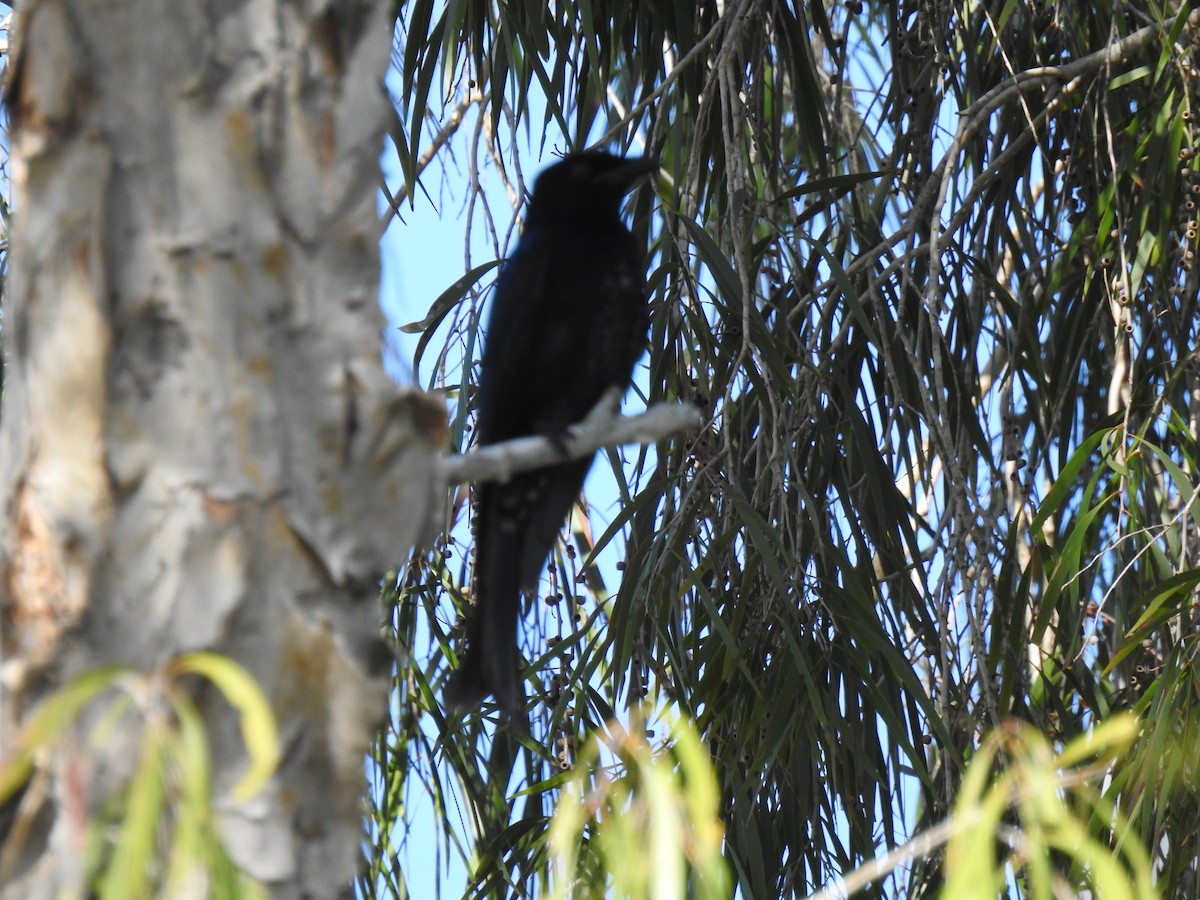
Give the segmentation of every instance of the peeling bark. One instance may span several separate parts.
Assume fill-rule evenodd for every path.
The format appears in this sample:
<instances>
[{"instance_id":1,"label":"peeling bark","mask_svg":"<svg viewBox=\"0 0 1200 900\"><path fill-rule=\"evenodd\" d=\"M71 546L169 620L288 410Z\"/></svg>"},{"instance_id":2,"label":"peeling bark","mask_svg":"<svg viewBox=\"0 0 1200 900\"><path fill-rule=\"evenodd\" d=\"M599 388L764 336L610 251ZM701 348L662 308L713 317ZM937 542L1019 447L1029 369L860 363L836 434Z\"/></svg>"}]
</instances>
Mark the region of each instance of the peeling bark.
<instances>
[{"instance_id":1,"label":"peeling bark","mask_svg":"<svg viewBox=\"0 0 1200 900\"><path fill-rule=\"evenodd\" d=\"M9 86L16 213L4 327L6 367L0 430L0 486L7 501L0 532L0 755L35 701L79 673L112 662L151 671L183 652L204 648L229 655L251 670L273 705L283 740L284 760L268 791L241 805L228 795L246 763L236 720L224 702L199 695L210 731L221 828L236 862L279 897L331 897L346 893L358 853L365 750L387 706L391 657L380 639L379 578L423 531L446 417L428 414L429 400L396 390L381 368L375 199L385 108L382 80L392 45L387 4L376 0L294 3L272 0L165 4L140 0L44 0L19 6ZM0 898L82 894L79 822L104 795L98 781L129 768L80 742L57 748L40 801L22 800L27 845L0 877Z\"/></svg>"}]
</instances>

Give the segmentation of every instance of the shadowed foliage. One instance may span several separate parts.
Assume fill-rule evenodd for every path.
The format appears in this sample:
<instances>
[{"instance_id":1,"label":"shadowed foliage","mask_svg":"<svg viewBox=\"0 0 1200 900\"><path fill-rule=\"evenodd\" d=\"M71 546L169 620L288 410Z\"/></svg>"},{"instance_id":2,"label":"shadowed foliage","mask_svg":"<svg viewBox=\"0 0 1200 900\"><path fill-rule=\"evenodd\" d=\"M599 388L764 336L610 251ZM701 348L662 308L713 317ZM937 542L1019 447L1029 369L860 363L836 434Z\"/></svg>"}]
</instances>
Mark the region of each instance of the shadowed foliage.
<instances>
[{"instance_id":1,"label":"shadowed foliage","mask_svg":"<svg viewBox=\"0 0 1200 900\"><path fill-rule=\"evenodd\" d=\"M1194 23L1147 3L944 2L504 4L418 0L400 5L395 153L407 184L393 195L420 198L430 154L467 177L466 227L489 235L498 258L512 234L510 210L492 211L481 179L499 179L519 200L531 152L599 143L660 156L665 177L635 197L627 215L650 253L651 336L638 387L647 399L697 404L709 423L698 436L608 454L621 505L601 534L578 524L545 589L552 604L527 622L524 649L544 690L529 699L529 733L443 719L434 700L460 647L453 611L469 602L465 494L448 506L442 547L406 566L397 599L397 635L411 653L391 734L381 741L377 855L368 881L380 896L403 896L404 867L387 825L404 817L410 791L433 797L448 851L472 859L473 896L496 890L535 895L547 874L546 820L576 745L642 700L694 720L718 771L729 866L744 897L802 896L949 816L968 762L990 732L1019 719L1060 747L1120 710L1133 710L1144 727L1104 788L1156 865L1163 896L1196 896L1198 867L1195 741L1200 387L1196 346L1199 50ZM417 365L458 397L455 449L468 449L482 270L439 297L425 322ZM867 896L932 896L941 886L941 857L934 851L868 885ZM1054 857L1061 883L1081 890L1089 874ZM1097 816L1090 828L1103 843L1113 827ZM615 549L623 570L592 562Z\"/></svg>"}]
</instances>

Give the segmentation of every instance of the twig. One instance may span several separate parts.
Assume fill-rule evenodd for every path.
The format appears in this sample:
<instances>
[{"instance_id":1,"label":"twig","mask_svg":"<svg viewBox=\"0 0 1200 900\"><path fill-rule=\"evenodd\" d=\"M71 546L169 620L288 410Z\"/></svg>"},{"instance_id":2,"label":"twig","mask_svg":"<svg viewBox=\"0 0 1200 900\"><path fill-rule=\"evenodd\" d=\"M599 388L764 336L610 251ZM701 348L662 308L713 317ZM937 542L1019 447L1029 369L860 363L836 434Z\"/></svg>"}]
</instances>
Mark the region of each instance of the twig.
<instances>
[{"instance_id":1,"label":"twig","mask_svg":"<svg viewBox=\"0 0 1200 900\"><path fill-rule=\"evenodd\" d=\"M869 861L857 869L834 881L818 892L809 896L806 900L843 900L872 882L888 874L905 862L927 856L939 847L947 843L952 836L956 827L961 827L963 822L953 819L947 819L924 831L906 843L883 856Z\"/></svg>"},{"instance_id":2,"label":"twig","mask_svg":"<svg viewBox=\"0 0 1200 900\"><path fill-rule=\"evenodd\" d=\"M417 180L440 149L447 144L460 125L468 109L476 103L482 103L483 95L476 89L455 106L441 128L428 146L416 161L415 175ZM394 195L389 193L386 183L383 187L389 203L389 208L379 224L380 233L387 229L393 216L399 215L400 207L408 196L408 186L402 183Z\"/></svg>"}]
</instances>

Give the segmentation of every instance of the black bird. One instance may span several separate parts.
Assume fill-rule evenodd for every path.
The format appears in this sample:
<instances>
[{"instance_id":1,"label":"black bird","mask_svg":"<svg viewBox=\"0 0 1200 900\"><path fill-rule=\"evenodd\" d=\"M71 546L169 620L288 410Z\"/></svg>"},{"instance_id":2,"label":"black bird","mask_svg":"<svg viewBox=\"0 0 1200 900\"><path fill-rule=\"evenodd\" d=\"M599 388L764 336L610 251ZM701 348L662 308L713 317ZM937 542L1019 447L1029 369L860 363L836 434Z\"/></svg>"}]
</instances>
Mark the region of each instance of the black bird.
<instances>
[{"instance_id":1,"label":"black bird","mask_svg":"<svg viewBox=\"0 0 1200 900\"><path fill-rule=\"evenodd\" d=\"M622 198L644 177L658 170L656 159L622 158L597 150L572 154L544 171L536 181L518 247L503 266L493 300L478 386L477 439L481 446L528 435L559 436L588 413L610 387L628 388L635 362L644 350L648 325L644 256L619 214ZM522 705L517 637L521 593L534 591L563 522L578 497L592 458L517 473L507 481L481 484L476 490L476 553L473 580L474 607L468 615L466 658L445 691L446 705L457 712L473 708L491 693L504 713L514 715Z\"/></svg>"}]
</instances>

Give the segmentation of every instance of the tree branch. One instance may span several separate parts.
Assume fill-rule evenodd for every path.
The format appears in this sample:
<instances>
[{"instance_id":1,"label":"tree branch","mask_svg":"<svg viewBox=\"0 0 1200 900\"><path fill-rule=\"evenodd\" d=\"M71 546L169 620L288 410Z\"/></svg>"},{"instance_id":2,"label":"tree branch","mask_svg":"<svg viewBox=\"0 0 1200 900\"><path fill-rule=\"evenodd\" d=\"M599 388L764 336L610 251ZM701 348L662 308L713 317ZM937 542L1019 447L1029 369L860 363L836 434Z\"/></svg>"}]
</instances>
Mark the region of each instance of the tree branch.
<instances>
[{"instance_id":1,"label":"tree branch","mask_svg":"<svg viewBox=\"0 0 1200 900\"><path fill-rule=\"evenodd\" d=\"M570 427L562 437L529 436L481 447L469 453L443 457L438 466L438 476L445 485L474 481L505 481L515 473L571 460L586 458L600 449L629 443L648 444L674 435L698 430L703 424L699 410L686 404L659 404L638 415L622 417L618 412L621 392L611 388L581 422Z\"/></svg>"}]
</instances>

